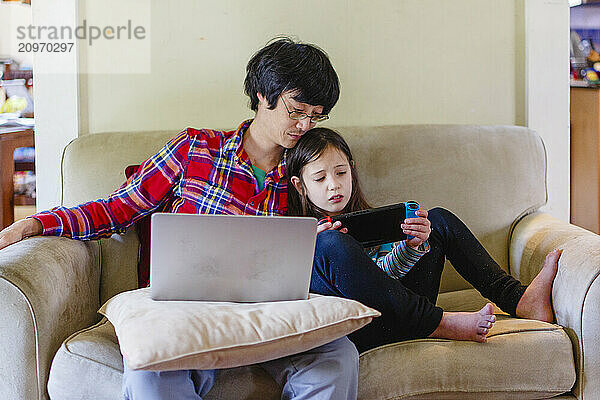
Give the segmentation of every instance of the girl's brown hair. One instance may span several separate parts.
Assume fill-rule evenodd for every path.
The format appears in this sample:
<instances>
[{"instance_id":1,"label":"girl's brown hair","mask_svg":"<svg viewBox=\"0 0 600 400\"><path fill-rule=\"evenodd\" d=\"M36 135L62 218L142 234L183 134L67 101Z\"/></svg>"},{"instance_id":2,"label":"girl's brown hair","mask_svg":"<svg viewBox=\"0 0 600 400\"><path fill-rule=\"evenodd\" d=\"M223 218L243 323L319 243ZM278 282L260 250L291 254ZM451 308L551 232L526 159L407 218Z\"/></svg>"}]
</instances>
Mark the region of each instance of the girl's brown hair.
<instances>
[{"instance_id":1,"label":"girl's brown hair","mask_svg":"<svg viewBox=\"0 0 600 400\"><path fill-rule=\"evenodd\" d=\"M288 215L297 216L311 216L319 219L327 216L327 212L313 204L306 195L306 189L302 177L302 171L305 165L317 159L329 146L339 150L347 157L350 167L352 182L352 190L349 202L342 211L343 213L367 209L371 207L365 198L360 186L357 172L354 166L353 159L349 146L341 136L333 130L328 128L313 128L305 133L293 149L287 150L286 159L286 174L288 185ZM298 192L291 182L293 175L299 178L303 189L302 194Z\"/></svg>"}]
</instances>

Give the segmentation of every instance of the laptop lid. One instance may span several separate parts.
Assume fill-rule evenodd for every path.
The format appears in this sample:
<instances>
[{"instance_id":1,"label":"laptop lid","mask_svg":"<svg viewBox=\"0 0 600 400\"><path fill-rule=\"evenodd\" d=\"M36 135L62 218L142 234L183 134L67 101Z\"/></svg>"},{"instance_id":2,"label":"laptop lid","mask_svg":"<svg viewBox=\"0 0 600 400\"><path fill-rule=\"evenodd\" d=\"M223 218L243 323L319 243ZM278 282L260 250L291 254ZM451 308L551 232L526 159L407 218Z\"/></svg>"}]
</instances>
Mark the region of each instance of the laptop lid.
<instances>
[{"instance_id":1,"label":"laptop lid","mask_svg":"<svg viewBox=\"0 0 600 400\"><path fill-rule=\"evenodd\" d=\"M252 302L307 299L316 241L316 219L304 217L285 217L156 213L151 217L151 244L150 269L151 297L155 300L182 300Z\"/></svg>"}]
</instances>

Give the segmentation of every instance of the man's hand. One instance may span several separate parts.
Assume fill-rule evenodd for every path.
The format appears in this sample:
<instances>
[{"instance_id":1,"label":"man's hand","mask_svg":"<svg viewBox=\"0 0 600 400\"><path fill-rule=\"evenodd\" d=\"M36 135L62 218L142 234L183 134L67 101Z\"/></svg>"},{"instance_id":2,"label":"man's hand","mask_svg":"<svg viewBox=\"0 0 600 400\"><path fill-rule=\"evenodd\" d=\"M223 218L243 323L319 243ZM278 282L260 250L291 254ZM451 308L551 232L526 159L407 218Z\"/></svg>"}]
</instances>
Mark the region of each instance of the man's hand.
<instances>
[{"instance_id":1,"label":"man's hand","mask_svg":"<svg viewBox=\"0 0 600 400\"><path fill-rule=\"evenodd\" d=\"M317 225L317 234L318 234L326 230L338 230L343 233L347 233L348 229L344 227L345 228L341 228L342 224L340 221L336 221L335 223L327 222Z\"/></svg>"},{"instance_id":2,"label":"man's hand","mask_svg":"<svg viewBox=\"0 0 600 400\"><path fill-rule=\"evenodd\" d=\"M424 242L428 239L431 232L431 222L427 219L428 213L426 210L418 210L414 213L420 218L410 218L405 220L401 227L403 229L403 233L413 236L413 238L406 241L408 245L416 249Z\"/></svg>"},{"instance_id":3,"label":"man's hand","mask_svg":"<svg viewBox=\"0 0 600 400\"><path fill-rule=\"evenodd\" d=\"M0 232L0 249L1 249L17 242L27 237L42 234L42 226L40 222L34 218L27 218L15 222Z\"/></svg>"}]
</instances>

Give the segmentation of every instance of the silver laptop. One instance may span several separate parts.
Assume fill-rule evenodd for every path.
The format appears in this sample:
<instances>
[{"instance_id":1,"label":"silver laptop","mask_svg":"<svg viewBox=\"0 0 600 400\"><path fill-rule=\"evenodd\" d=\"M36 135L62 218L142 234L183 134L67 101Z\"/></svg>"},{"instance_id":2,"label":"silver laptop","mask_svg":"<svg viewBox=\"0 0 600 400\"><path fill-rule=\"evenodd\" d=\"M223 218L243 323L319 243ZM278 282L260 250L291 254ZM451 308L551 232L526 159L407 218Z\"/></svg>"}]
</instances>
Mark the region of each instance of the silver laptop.
<instances>
[{"instance_id":1,"label":"silver laptop","mask_svg":"<svg viewBox=\"0 0 600 400\"><path fill-rule=\"evenodd\" d=\"M243 302L256 302L307 299L316 239L316 219L300 217L276 217L154 213L151 220L151 245L150 270L151 298L155 300L189 300Z\"/></svg>"}]
</instances>

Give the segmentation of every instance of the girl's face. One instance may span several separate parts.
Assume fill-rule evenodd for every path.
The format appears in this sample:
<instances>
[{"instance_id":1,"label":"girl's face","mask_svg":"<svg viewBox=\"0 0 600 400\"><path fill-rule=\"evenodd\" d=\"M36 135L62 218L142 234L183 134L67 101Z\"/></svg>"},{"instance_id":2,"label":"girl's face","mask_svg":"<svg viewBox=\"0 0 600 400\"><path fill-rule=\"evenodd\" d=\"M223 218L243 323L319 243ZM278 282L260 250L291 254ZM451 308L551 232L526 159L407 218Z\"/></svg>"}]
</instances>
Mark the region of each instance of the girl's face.
<instances>
[{"instance_id":1,"label":"girl's face","mask_svg":"<svg viewBox=\"0 0 600 400\"><path fill-rule=\"evenodd\" d=\"M352 191L352 179L349 161L345 154L336 148L328 146L318 158L306 164L302 170L302 180L304 183L304 189L299 178L295 176L291 178L292 183L298 192L302 194L305 187L307 198L316 206L326 211L328 215L339 215L349 201Z\"/></svg>"}]
</instances>

